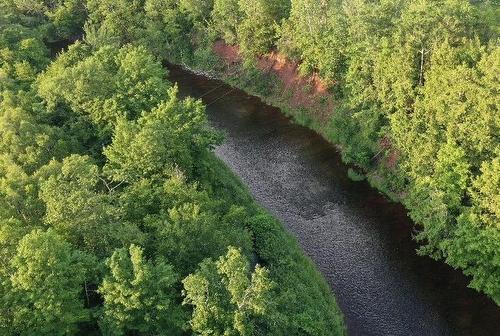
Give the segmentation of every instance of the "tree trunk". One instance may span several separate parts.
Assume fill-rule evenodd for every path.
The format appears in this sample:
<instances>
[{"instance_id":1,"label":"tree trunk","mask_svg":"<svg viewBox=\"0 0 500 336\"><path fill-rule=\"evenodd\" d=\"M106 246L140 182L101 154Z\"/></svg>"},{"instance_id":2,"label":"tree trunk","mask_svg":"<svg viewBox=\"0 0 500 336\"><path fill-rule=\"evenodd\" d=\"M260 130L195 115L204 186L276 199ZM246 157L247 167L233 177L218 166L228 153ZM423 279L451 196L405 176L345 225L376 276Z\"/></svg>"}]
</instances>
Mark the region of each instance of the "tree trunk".
<instances>
[{"instance_id":1,"label":"tree trunk","mask_svg":"<svg viewBox=\"0 0 500 336\"><path fill-rule=\"evenodd\" d=\"M421 52L420 50L421 55L420 66L419 83L420 86L423 86L424 82L424 60L425 50L422 46Z\"/></svg>"}]
</instances>

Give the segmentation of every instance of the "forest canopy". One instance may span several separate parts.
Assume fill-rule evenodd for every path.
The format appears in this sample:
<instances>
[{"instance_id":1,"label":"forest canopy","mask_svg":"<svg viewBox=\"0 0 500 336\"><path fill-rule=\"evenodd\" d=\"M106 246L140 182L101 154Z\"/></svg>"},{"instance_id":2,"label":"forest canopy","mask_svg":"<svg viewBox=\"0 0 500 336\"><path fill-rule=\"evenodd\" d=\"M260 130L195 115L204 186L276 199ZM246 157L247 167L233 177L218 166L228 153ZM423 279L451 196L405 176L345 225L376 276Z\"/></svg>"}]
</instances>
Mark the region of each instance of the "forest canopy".
<instances>
[{"instance_id":1,"label":"forest canopy","mask_svg":"<svg viewBox=\"0 0 500 336\"><path fill-rule=\"evenodd\" d=\"M171 335L344 335L342 316L328 286L281 224L254 204L248 193L211 151L223 137L209 126L202 102L179 96L175 84L168 81L162 62L182 64L224 76L229 66L213 52L214 43L222 41L237 48L243 61L232 68L232 83L272 100L278 82L257 66L258 60L274 52L297 64L302 75L318 74L336 101L316 129L341 148L343 159L368 177L371 183L406 206L415 224L415 237L420 243L419 253L440 259L471 277L470 285L500 303L500 144L499 137L500 11L495 1L441 0L253 0L56 0L1 0L0 9L0 335L134 334ZM300 110L294 115L314 119L316 111Z\"/></svg>"}]
</instances>

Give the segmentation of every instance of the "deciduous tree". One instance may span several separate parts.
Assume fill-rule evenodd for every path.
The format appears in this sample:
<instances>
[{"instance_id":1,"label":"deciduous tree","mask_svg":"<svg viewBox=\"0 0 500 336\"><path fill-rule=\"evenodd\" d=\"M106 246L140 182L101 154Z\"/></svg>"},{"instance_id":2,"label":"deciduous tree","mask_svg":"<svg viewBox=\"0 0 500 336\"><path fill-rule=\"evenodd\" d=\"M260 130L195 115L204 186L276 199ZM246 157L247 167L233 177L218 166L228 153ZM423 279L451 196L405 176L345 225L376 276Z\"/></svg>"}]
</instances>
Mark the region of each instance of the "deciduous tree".
<instances>
[{"instance_id":1,"label":"deciduous tree","mask_svg":"<svg viewBox=\"0 0 500 336\"><path fill-rule=\"evenodd\" d=\"M193 315L190 323L193 330L202 335L250 335L254 334L255 320L264 314L269 307L271 300L269 293L274 284L270 281L267 269L257 266L251 274L249 263L237 248L230 247L226 255L219 258L217 262L209 259L200 264L200 270L183 280L185 297L184 303L193 306Z\"/></svg>"},{"instance_id":2,"label":"deciduous tree","mask_svg":"<svg viewBox=\"0 0 500 336\"><path fill-rule=\"evenodd\" d=\"M30 335L66 335L78 331L78 323L90 320L90 311L84 308L84 301L82 295L83 285L92 264L92 259L75 249L52 230L47 231L35 230L24 237L19 243L16 254L12 260L11 265L13 272L10 278L11 284L9 298L12 315L12 325L15 333Z\"/></svg>"},{"instance_id":3,"label":"deciduous tree","mask_svg":"<svg viewBox=\"0 0 500 336\"><path fill-rule=\"evenodd\" d=\"M184 314L177 297L176 286L177 276L172 267L162 260L150 261L146 260L142 249L134 244L129 247L115 250L106 263L109 269L109 273L104 279L99 288L99 292L104 298L102 325L103 332L110 335L123 335L133 333L161 335L182 335Z\"/></svg>"}]
</instances>

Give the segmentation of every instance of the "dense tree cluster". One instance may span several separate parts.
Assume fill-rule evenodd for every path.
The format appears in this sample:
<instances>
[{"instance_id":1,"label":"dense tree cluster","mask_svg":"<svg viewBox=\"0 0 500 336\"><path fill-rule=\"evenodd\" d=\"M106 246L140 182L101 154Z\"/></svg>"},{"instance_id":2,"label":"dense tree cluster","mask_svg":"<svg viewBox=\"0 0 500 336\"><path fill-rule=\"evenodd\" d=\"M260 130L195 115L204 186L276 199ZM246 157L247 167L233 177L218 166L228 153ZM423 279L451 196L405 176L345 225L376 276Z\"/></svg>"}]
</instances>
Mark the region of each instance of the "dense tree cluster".
<instances>
[{"instance_id":1,"label":"dense tree cluster","mask_svg":"<svg viewBox=\"0 0 500 336\"><path fill-rule=\"evenodd\" d=\"M339 100L329 122L316 127L331 140L341 145L343 158L367 173L372 183L407 206L410 215L417 224L416 239L422 243L419 252L445 261L471 277L471 287L484 292L500 304L500 174L498 166L500 152L499 83L500 63L498 6L492 1L451 0L447 1L421 0L417 1L401 0L374 1L360 0L289 0L271 1L215 0L211 15L207 15L190 29L194 50L191 65L214 71L225 64L209 53L215 40L223 39L226 43L239 46L245 61L242 69L232 81L272 100L283 102L282 97L271 97L280 90L254 89L265 81L275 82L253 65L255 58L275 50L299 63L299 69L305 74L317 72ZM211 36L210 42L199 38L203 34Z\"/></svg>"},{"instance_id":2,"label":"dense tree cluster","mask_svg":"<svg viewBox=\"0 0 500 336\"><path fill-rule=\"evenodd\" d=\"M170 83L158 56L181 58L189 54L190 42L184 33L195 29L209 19L213 4L205 1L125 1L117 0L95 1L27 1L7 0L0 3L0 335L191 335L344 335L342 317L328 287L294 241L275 220L256 206L248 194L211 151L223 138L209 127L203 104L191 98L181 99L175 86ZM287 9L262 7L271 14ZM488 190L477 188L477 196Z\"/></svg>"}]
</instances>

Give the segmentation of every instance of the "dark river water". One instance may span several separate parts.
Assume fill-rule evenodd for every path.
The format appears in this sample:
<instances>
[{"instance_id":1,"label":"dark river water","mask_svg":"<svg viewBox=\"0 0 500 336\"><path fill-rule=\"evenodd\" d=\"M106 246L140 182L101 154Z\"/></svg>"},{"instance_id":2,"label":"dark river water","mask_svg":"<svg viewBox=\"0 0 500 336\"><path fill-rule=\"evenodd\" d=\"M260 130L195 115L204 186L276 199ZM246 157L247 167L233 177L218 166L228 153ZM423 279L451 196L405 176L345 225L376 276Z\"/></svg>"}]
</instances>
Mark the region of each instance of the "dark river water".
<instances>
[{"instance_id":1,"label":"dark river water","mask_svg":"<svg viewBox=\"0 0 500 336\"><path fill-rule=\"evenodd\" d=\"M219 81L192 74L177 67L170 67L170 81L178 83L181 94L201 97L206 104L210 121L214 127L225 132L226 139L223 145L217 148L216 153L248 187L257 201L282 221L287 230L295 235L306 254L310 256L329 283L344 313L349 335L418 336L447 335L500 336L500 310L491 300L466 287L467 279L460 273L441 263L415 254L416 243L411 239L412 223L402 206L389 201L364 182L354 182L348 179L347 170L335 148L309 129L293 124L275 108L266 105L256 98L223 84Z\"/></svg>"}]
</instances>

